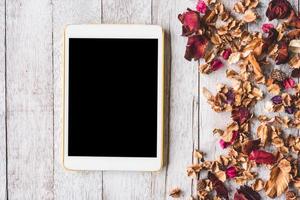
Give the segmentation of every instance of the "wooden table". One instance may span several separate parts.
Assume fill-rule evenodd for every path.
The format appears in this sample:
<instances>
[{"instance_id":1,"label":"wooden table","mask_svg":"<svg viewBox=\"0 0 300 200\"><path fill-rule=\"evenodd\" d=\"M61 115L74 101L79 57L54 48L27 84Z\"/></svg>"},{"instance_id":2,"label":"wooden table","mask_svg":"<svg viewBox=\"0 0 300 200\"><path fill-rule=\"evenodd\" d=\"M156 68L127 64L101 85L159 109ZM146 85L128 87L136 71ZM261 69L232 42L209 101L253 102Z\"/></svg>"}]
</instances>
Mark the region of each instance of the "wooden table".
<instances>
[{"instance_id":1,"label":"wooden table","mask_svg":"<svg viewBox=\"0 0 300 200\"><path fill-rule=\"evenodd\" d=\"M209 154L207 159L213 159L222 152L218 144L218 138L211 133L214 127L223 128L229 119L229 114L217 114L212 111L200 93L200 89L204 86L215 92L217 82L229 82L224 78L225 68L207 77L198 73L198 64L194 62L188 62L183 57L185 49L186 38L181 37L181 26L176 17L188 7L195 9L196 0L17 0L0 0L0 136L0 199L41 200L45 199L112 200L154 200L171 199L168 195L170 189L175 186L179 186L184 192L183 199L187 199L195 190L195 182L186 176L185 169L192 161L192 149L199 148ZM119 23L160 24L166 32L166 86L167 96L170 100L167 109L167 123L165 151L167 163L160 172L104 172L100 171L90 172L68 172L64 170L61 163L62 89L62 52L63 30L65 25L80 23ZM262 17L261 21L248 27L253 30L259 30L262 23L266 19L264 14L269 0L262 0L261 7L257 9ZM227 7L232 9L234 1L223 0ZM298 0L293 0L293 5L298 8ZM147 62L147 54L144 61Z\"/></svg>"}]
</instances>

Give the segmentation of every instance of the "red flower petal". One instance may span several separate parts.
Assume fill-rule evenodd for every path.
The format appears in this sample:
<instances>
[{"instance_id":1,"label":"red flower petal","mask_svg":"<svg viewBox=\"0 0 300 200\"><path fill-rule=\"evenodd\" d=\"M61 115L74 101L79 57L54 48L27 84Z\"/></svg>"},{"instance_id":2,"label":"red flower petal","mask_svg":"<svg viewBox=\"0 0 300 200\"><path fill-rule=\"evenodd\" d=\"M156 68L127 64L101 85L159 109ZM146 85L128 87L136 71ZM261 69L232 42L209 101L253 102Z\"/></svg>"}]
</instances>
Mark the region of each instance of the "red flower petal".
<instances>
[{"instance_id":1,"label":"red flower petal","mask_svg":"<svg viewBox=\"0 0 300 200\"><path fill-rule=\"evenodd\" d=\"M223 62L222 64L221 60L217 59L215 59L211 62L210 67L210 69L213 71L215 71L223 67Z\"/></svg>"},{"instance_id":2,"label":"red flower petal","mask_svg":"<svg viewBox=\"0 0 300 200\"><path fill-rule=\"evenodd\" d=\"M207 6L203 0L199 0L197 6L196 5L196 10L203 14L205 14L207 9Z\"/></svg>"},{"instance_id":3,"label":"red flower petal","mask_svg":"<svg viewBox=\"0 0 300 200\"><path fill-rule=\"evenodd\" d=\"M232 111L232 119L240 124L242 124L246 122L251 116L251 115L248 109L244 107L239 107L241 108L238 108Z\"/></svg>"},{"instance_id":4,"label":"red flower petal","mask_svg":"<svg viewBox=\"0 0 300 200\"><path fill-rule=\"evenodd\" d=\"M269 23L266 23L262 25L262 28L263 32L268 33L269 33L270 29L274 28L274 25Z\"/></svg>"},{"instance_id":5,"label":"red flower petal","mask_svg":"<svg viewBox=\"0 0 300 200\"><path fill-rule=\"evenodd\" d=\"M236 177L237 175L237 171L236 167L232 166L226 169L226 173L227 177L232 178Z\"/></svg>"},{"instance_id":6,"label":"red flower petal","mask_svg":"<svg viewBox=\"0 0 300 200\"><path fill-rule=\"evenodd\" d=\"M286 41L283 40L279 42L278 49L278 54L275 60L276 60L276 64L278 65L280 64L284 64L288 62L289 58L288 45Z\"/></svg>"},{"instance_id":7,"label":"red flower petal","mask_svg":"<svg viewBox=\"0 0 300 200\"><path fill-rule=\"evenodd\" d=\"M293 9L290 3L286 0L274 0L270 1L268 8L266 12L266 15L270 21L274 19L284 19L288 17Z\"/></svg>"},{"instance_id":8,"label":"red flower petal","mask_svg":"<svg viewBox=\"0 0 300 200\"><path fill-rule=\"evenodd\" d=\"M187 36L192 34L196 32L197 32L200 27L200 17L199 13L190 9L188 9L187 12L182 13L184 14L179 14L178 17L183 26L182 27L182 34L183 36Z\"/></svg>"},{"instance_id":9,"label":"red flower petal","mask_svg":"<svg viewBox=\"0 0 300 200\"><path fill-rule=\"evenodd\" d=\"M192 59L197 60L204 57L206 48L207 48L208 42L208 40L204 37L200 35L189 36L186 48L185 57L187 60L191 61Z\"/></svg>"},{"instance_id":10,"label":"red flower petal","mask_svg":"<svg viewBox=\"0 0 300 200\"><path fill-rule=\"evenodd\" d=\"M277 161L276 160L275 156L271 153L261 150L253 150L249 157L250 160L254 160L256 163L261 164L273 164Z\"/></svg>"},{"instance_id":11,"label":"red flower petal","mask_svg":"<svg viewBox=\"0 0 300 200\"><path fill-rule=\"evenodd\" d=\"M223 198L227 200L229 200L228 193L228 191L222 181L219 180L213 173L209 171L208 174L208 178L212 183L213 187L216 191L218 197Z\"/></svg>"},{"instance_id":12,"label":"red flower petal","mask_svg":"<svg viewBox=\"0 0 300 200\"><path fill-rule=\"evenodd\" d=\"M294 88L296 84L294 80L292 78L288 78L284 80L283 84L285 89L287 89Z\"/></svg>"},{"instance_id":13,"label":"red flower petal","mask_svg":"<svg viewBox=\"0 0 300 200\"><path fill-rule=\"evenodd\" d=\"M229 56L231 55L232 51L229 47L228 49L225 49L222 54L222 57L226 60L228 60Z\"/></svg>"},{"instance_id":14,"label":"red flower petal","mask_svg":"<svg viewBox=\"0 0 300 200\"><path fill-rule=\"evenodd\" d=\"M239 136L239 132L237 131L233 131L232 133L232 137L230 142L225 142L222 138L219 142L219 143L222 149L224 149L233 144Z\"/></svg>"}]
</instances>

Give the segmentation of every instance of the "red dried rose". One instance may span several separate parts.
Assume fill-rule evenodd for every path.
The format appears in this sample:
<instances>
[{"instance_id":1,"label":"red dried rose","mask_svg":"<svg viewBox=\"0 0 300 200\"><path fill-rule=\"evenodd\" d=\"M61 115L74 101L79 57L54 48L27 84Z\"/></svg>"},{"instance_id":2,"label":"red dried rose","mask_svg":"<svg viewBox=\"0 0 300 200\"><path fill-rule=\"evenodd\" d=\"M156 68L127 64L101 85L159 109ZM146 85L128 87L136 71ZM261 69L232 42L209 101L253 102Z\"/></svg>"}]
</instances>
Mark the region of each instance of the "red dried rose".
<instances>
[{"instance_id":1,"label":"red dried rose","mask_svg":"<svg viewBox=\"0 0 300 200\"><path fill-rule=\"evenodd\" d=\"M240 189L238 189L234 196L234 200L260 200L261 198L259 194L250 187L246 185L242 186L241 185Z\"/></svg>"},{"instance_id":2,"label":"red dried rose","mask_svg":"<svg viewBox=\"0 0 300 200\"><path fill-rule=\"evenodd\" d=\"M215 59L211 62L210 67L210 69L213 71L215 71L223 67L223 64L221 60L219 59Z\"/></svg>"},{"instance_id":3,"label":"red dried rose","mask_svg":"<svg viewBox=\"0 0 300 200\"><path fill-rule=\"evenodd\" d=\"M232 133L232 137L230 141L231 142L225 142L222 138L219 142L221 147L224 149L233 144L238 137L239 136L239 132L237 131L233 131Z\"/></svg>"},{"instance_id":4,"label":"red dried rose","mask_svg":"<svg viewBox=\"0 0 300 200\"><path fill-rule=\"evenodd\" d=\"M248 109L244 107L239 107L241 108L234 109L231 114L232 119L240 124L242 124L246 122L251 116L251 115Z\"/></svg>"},{"instance_id":5,"label":"red dried rose","mask_svg":"<svg viewBox=\"0 0 300 200\"><path fill-rule=\"evenodd\" d=\"M203 14L205 14L207 9L207 6L203 0L199 0L197 4L196 9L197 11Z\"/></svg>"},{"instance_id":6,"label":"red dried rose","mask_svg":"<svg viewBox=\"0 0 300 200\"><path fill-rule=\"evenodd\" d=\"M268 33L269 33L270 29L273 29L274 27L274 25L269 23L266 23L262 25L262 28L263 32Z\"/></svg>"},{"instance_id":7,"label":"red dried rose","mask_svg":"<svg viewBox=\"0 0 300 200\"><path fill-rule=\"evenodd\" d=\"M207 47L208 43L208 40L203 36L199 35L189 36L188 41L186 47L185 58L190 61L193 59L195 60L199 60L201 58L205 55L205 51Z\"/></svg>"},{"instance_id":8,"label":"red dried rose","mask_svg":"<svg viewBox=\"0 0 300 200\"><path fill-rule=\"evenodd\" d=\"M226 60L228 60L229 56L231 55L232 51L230 48L228 48L224 50L222 54L222 57Z\"/></svg>"},{"instance_id":9,"label":"red dried rose","mask_svg":"<svg viewBox=\"0 0 300 200\"><path fill-rule=\"evenodd\" d=\"M259 145L261 141L260 139L255 139L257 140L249 140L243 143L242 146L242 152L247 155L248 155L254 150L258 149Z\"/></svg>"},{"instance_id":10,"label":"red dried rose","mask_svg":"<svg viewBox=\"0 0 300 200\"><path fill-rule=\"evenodd\" d=\"M256 163L261 164L273 164L277 161L276 160L275 156L271 153L261 150L253 150L250 155L249 158L250 160L254 160Z\"/></svg>"},{"instance_id":11,"label":"red dried rose","mask_svg":"<svg viewBox=\"0 0 300 200\"><path fill-rule=\"evenodd\" d=\"M187 9L187 12L182 13L184 14L179 14L178 17L183 26L182 27L182 35L184 36L188 36L192 34L197 32L199 30L200 26L200 21L201 21L199 13L190 9Z\"/></svg>"},{"instance_id":12,"label":"red dried rose","mask_svg":"<svg viewBox=\"0 0 300 200\"><path fill-rule=\"evenodd\" d=\"M236 167L232 166L226 169L226 174L228 178L233 178L237 176L237 171Z\"/></svg>"},{"instance_id":13,"label":"red dried rose","mask_svg":"<svg viewBox=\"0 0 300 200\"><path fill-rule=\"evenodd\" d=\"M275 60L276 60L276 64L278 65L280 64L284 64L288 62L289 60L289 58L288 45L286 41L283 40L279 42L278 47L278 54Z\"/></svg>"},{"instance_id":14,"label":"red dried rose","mask_svg":"<svg viewBox=\"0 0 300 200\"><path fill-rule=\"evenodd\" d=\"M270 1L268 8L266 12L266 15L271 22L274 19L283 19L287 18L290 14L293 8L292 7L290 3L286 0L274 0Z\"/></svg>"},{"instance_id":15,"label":"red dried rose","mask_svg":"<svg viewBox=\"0 0 300 200\"><path fill-rule=\"evenodd\" d=\"M222 181L219 180L213 173L209 171L208 174L208 178L212 183L213 187L216 191L218 197L223 198L227 200L229 200L228 193L228 191Z\"/></svg>"},{"instance_id":16,"label":"red dried rose","mask_svg":"<svg viewBox=\"0 0 300 200\"><path fill-rule=\"evenodd\" d=\"M285 89L287 89L294 88L296 84L294 80L292 78L288 78L284 80L283 84Z\"/></svg>"},{"instance_id":17,"label":"red dried rose","mask_svg":"<svg viewBox=\"0 0 300 200\"><path fill-rule=\"evenodd\" d=\"M299 29L300 27L300 20L298 16L296 14L294 10L292 10L288 19L287 25L291 27L293 27Z\"/></svg>"}]
</instances>

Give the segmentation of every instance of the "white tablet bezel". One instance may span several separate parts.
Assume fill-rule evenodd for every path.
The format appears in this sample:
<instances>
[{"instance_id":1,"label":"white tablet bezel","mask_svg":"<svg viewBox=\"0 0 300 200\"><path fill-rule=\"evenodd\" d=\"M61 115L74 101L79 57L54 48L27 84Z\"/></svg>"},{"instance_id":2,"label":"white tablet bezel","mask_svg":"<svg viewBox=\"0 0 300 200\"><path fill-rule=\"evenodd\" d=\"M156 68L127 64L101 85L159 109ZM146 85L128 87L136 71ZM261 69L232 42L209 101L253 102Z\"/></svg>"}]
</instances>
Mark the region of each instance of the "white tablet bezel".
<instances>
[{"instance_id":1,"label":"white tablet bezel","mask_svg":"<svg viewBox=\"0 0 300 200\"><path fill-rule=\"evenodd\" d=\"M156 171L161 168L163 161L162 155L163 155L163 102L164 95L163 84L164 79L163 62L163 32L161 26L151 25L70 25L65 28L64 39L64 90L63 95L64 99L63 134L63 164L66 169L75 170L115 170L138 171ZM69 38L154 38L158 39L158 75L157 124L157 157L153 158L119 157L82 157L68 156L68 79L68 71L69 67L68 60L69 62L68 56ZM147 55L145 58L145 62L147 62Z\"/></svg>"}]
</instances>

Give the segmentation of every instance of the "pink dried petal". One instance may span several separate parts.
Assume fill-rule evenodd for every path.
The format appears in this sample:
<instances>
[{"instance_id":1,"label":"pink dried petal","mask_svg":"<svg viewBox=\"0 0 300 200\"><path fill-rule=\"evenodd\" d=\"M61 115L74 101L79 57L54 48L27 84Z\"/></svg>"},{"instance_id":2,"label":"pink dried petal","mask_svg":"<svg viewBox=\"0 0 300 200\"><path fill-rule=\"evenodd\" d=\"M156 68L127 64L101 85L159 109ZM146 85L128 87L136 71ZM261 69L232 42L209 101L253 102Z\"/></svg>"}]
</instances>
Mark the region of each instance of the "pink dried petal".
<instances>
[{"instance_id":1,"label":"pink dried petal","mask_svg":"<svg viewBox=\"0 0 300 200\"><path fill-rule=\"evenodd\" d=\"M274 25L269 23L266 23L262 25L262 28L263 32L268 33L269 33L270 29L274 28Z\"/></svg>"},{"instance_id":2,"label":"pink dried petal","mask_svg":"<svg viewBox=\"0 0 300 200\"><path fill-rule=\"evenodd\" d=\"M277 161L276 160L275 156L271 153L261 150L253 150L250 155L249 158L250 160L254 160L256 163L261 164L273 164Z\"/></svg>"},{"instance_id":3,"label":"pink dried petal","mask_svg":"<svg viewBox=\"0 0 300 200\"><path fill-rule=\"evenodd\" d=\"M198 12L190 9L187 10L187 11L182 14L180 14L179 13L178 18L182 24L182 34L183 36L187 36L192 35L192 34L197 32L200 27L200 16Z\"/></svg>"},{"instance_id":4,"label":"pink dried petal","mask_svg":"<svg viewBox=\"0 0 300 200\"><path fill-rule=\"evenodd\" d=\"M223 149L227 148L230 144L230 142L225 142L222 138L219 142L220 145L222 149Z\"/></svg>"},{"instance_id":5,"label":"pink dried petal","mask_svg":"<svg viewBox=\"0 0 300 200\"><path fill-rule=\"evenodd\" d=\"M198 35L194 35L189 37L188 36L188 41L186 47L185 58L190 61L193 59L195 60L199 60L200 58L204 57L205 51L207 47L208 43L208 41L204 36Z\"/></svg>"},{"instance_id":6,"label":"pink dried petal","mask_svg":"<svg viewBox=\"0 0 300 200\"><path fill-rule=\"evenodd\" d=\"M210 69L213 71L215 71L223 67L223 62L222 64L221 60L217 59L215 59L211 62Z\"/></svg>"},{"instance_id":7,"label":"pink dried petal","mask_svg":"<svg viewBox=\"0 0 300 200\"><path fill-rule=\"evenodd\" d=\"M207 6L203 0L199 0L197 6L196 5L196 10L203 14L205 14L207 9Z\"/></svg>"},{"instance_id":8,"label":"pink dried petal","mask_svg":"<svg viewBox=\"0 0 300 200\"><path fill-rule=\"evenodd\" d=\"M285 89L288 89L296 87L295 86L295 82L292 78L288 78L284 80L283 84Z\"/></svg>"},{"instance_id":9,"label":"pink dried petal","mask_svg":"<svg viewBox=\"0 0 300 200\"><path fill-rule=\"evenodd\" d=\"M226 60L228 60L229 56L231 55L232 51L229 47L228 49L225 49L222 54L222 57Z\"/></svg>"},{"instance_id":10,"label":"pink dried petal","mask_svg":"<svg viewBox=\"0 0 300 200\"><path fill-rule=\"evenodd\" d=\"M233 131L232 133L232 137L230 141L231 142L225 142L222 138L219 142L219 143L222 149L224 149L233 144L235 141L239 136L239 132L237 131Z\"/></svg>"},{"instance_id":11,"label":"pink dried petal","mask_svg":"<svg viewBox=\"0 0 300 200\"><path fill-rule=\"evenodd\" d=\"M237 171L236 167L232 166L226 169L226 173L227 177L232 178L236 177L237 175Z\"/></svg>"}]
</instances>

